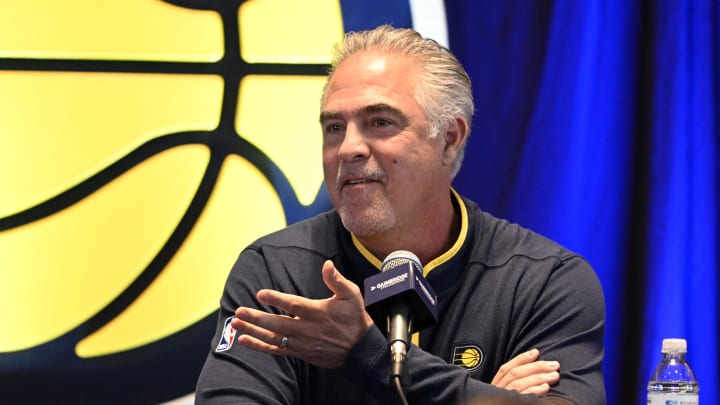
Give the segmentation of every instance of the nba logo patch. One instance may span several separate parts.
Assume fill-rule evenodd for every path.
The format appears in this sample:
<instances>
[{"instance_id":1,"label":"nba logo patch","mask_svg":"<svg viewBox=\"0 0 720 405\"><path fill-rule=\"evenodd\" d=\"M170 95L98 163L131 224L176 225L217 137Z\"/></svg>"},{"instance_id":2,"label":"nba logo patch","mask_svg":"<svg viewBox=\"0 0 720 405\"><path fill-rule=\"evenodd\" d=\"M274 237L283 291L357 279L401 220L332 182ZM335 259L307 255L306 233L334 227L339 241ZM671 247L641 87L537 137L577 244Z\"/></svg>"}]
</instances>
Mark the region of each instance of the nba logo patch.
<instances>
[{"instance_id":1,"label":"nba logo patch","mask_svg":"<svg viewBox=\"0 0 720 405\"><path fill-rule=\"evenodd\" d=\"M228 350L231 348L235 339L236 331L231 324L233 317L228 317L225 321L223 331L219 342L215 350L216 352L220 352Z\"/></svg>"}]
</instances>

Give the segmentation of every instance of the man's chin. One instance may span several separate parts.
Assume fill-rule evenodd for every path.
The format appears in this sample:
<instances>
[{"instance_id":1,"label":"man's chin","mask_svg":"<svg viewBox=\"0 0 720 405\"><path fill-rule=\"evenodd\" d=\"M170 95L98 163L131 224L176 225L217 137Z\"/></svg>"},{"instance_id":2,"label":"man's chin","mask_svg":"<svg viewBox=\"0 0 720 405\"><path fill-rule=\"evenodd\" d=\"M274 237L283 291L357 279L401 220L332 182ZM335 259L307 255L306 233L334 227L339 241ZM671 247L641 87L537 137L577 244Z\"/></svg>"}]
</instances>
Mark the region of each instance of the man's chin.
<instances>
[{"instance_id":1,"label":"man's chin","mask_svg":"<svg viewBox=\"0 0 720 405\"><path fill-rule=\"evenodd\" d=\"M394 224L394 220L387 216L380 217L373 215L361 215L344 213L340 212L340 216L345 229L357 236L371 236L383 233L391 229Z\"/></svg>"}]
</instances>

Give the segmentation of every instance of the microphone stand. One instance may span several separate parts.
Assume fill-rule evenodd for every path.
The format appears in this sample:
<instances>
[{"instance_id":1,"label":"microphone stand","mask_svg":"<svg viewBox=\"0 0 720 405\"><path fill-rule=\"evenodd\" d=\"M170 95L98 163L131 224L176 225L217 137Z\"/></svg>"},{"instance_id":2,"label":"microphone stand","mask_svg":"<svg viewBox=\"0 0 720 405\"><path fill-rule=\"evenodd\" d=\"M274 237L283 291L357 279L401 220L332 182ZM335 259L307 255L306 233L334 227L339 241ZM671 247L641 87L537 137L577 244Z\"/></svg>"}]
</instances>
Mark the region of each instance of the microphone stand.
<instances>
[{"instance_id":1,"label":"microphone stand","mask_svg":"<svg viewBox=\"0 0 720 405\"><path fill-rule=\"evenodd\" d=\"M403 387L402 380L404 373L404 368L407 358L407 351L409 348L409 332L411 329L412 318L411 308L406 302L400 301L393 306L393 313L388 316L388 340L390 344L391 356L391 376L402 405L409 405Z\"/></svg>"}]
</instances>

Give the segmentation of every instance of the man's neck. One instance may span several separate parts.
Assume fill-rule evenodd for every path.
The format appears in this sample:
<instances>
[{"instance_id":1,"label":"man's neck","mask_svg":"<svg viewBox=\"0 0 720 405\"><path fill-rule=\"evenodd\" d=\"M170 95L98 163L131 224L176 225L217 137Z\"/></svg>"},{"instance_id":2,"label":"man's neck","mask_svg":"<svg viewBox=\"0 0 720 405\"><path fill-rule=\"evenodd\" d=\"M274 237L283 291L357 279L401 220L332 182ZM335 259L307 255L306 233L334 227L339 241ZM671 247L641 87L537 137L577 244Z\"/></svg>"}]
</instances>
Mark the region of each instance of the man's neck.
<instances>
[{"instance_id":1,"label":"man's neck","mask_svg":"<svg viewBox=\"0 0 720 405\"><path fill-rule=\"evenodd\" d=\"M459 235L461 224L460 215L455 208L454 202L455 196L450 196L446 203L442 204L438 207L405 227L396 227L389 231L375 235L355 236L359 242L381 261L389 254L397 250L408 250L418 256L423 265L450 249L457 239Z\"/></svg>"}]
</instances>

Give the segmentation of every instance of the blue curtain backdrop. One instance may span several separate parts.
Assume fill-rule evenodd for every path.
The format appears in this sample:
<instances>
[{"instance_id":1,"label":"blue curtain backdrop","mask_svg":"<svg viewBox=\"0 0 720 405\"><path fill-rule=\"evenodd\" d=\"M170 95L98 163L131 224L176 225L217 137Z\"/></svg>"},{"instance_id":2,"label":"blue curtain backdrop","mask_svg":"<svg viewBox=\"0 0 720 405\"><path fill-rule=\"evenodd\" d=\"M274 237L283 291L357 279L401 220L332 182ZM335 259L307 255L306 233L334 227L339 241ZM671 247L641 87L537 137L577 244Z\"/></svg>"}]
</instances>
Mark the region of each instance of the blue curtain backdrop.
<instances>
[{"instance_id":1,"label":"blue curtain backdrop","mask_svg":"<svg viewBox=\"0 0 720 405\"><path fill-rule=\"evenodd\" d=\"M720 7L716 1L702 0L511 1L446 0L450 45L473 78L477 110L465 164L455 183L458 190L477 201L485 210L543 233L587 257L600 276L607 302L605 377L609 404L644 404L647 379L659 359L662 338L681 337L688 339L690 361L700 381L702 404L719 404L718 390L718 245L720 77Z\"/></svg>"}]
</instances>

